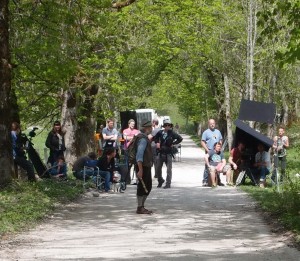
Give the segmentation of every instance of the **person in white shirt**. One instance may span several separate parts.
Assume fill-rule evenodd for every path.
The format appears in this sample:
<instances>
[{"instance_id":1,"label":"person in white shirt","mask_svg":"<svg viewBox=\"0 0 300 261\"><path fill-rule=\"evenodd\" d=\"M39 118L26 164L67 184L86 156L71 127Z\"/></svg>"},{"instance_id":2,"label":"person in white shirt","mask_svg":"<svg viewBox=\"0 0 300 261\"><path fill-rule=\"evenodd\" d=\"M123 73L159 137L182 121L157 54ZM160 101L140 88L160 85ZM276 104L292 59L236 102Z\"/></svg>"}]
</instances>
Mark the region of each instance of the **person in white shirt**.
<instances>
[{"instance_id":1,"label":"person in white shirt","mask_svg":"<svg viewBox=\"0 0 300 261\"><path fill-rule=\"evenodd\" d=\"M266 184L266 177L270 172L270 164L271 166L270 159L270 153L266 151L265 152L265 148L263 144L259 143L257 147L258 151L255 156L255 160L254 167L255 168L251 169L252 173L254 176L259 178L259 183L261 188L265 188Z\"/></svg>"}]
</instances>

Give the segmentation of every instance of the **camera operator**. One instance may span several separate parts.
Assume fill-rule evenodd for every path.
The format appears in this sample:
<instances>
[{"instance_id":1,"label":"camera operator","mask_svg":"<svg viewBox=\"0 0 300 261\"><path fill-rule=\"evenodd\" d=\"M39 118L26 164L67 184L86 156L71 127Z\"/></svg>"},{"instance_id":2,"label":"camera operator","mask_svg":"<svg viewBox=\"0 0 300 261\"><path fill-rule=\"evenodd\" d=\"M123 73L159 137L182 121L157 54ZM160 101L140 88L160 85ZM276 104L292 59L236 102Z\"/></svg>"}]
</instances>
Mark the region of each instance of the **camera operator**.
<instances>
[{"instance_id":1,"label":"camera operator","mask_svg":"<svg viewBox=\"0 0 300 261\"><path fill-rule=\"evenodd\" d=\"M28 181L35 182L36 180L33 166L31 162L27 160L25 152L26 149L26 145L29 141L27 137L21 133L20 123L14 122L12 124L11 136L12 134L13 155L14 163L22 168L27 172L28 180Z\"/></svg>"}]
</instances>

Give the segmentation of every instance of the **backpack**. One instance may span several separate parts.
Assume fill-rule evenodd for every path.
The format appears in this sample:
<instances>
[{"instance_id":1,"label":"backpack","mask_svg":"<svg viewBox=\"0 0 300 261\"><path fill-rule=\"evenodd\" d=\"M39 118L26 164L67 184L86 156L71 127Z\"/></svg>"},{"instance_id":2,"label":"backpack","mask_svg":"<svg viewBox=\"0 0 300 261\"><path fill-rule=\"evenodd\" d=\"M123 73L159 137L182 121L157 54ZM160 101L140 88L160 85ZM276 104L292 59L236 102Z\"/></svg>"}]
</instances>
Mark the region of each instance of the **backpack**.
<instances>
[{"instance_id":1,"label":"backpack","mask_svg":"<svg viewBox=\"0 0 300 261\"><path fill-rule=\"evenodd\" d=\"M136 160L137 146L138 142L143 136L139 134L137 135L135 135L132 140L131 140L129 145L127 149L128 160L129 164L136 164Z\"/></svg>"}]
</instances>

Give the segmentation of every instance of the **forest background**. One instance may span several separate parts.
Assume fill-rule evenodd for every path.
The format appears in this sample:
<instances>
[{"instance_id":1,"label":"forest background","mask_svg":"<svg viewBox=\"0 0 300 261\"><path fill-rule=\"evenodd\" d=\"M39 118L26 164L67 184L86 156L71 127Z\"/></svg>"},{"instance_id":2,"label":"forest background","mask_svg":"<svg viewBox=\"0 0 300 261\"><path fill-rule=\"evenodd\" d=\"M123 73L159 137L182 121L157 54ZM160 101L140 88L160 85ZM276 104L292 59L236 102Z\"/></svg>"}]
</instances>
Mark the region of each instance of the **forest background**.
<instances>
[{"instance_id":1,"label":"forest background","mask_svg":"<svg viewBox=\"0 0 300 261\"><path fill-rule=\"evenodd\" d=\"M299 100L300 69L299 64L300 0L279 1L271 0L193 0L138 0L117 1L103 0L49 0L0 0L0 102L1 166L0 185L10 180L12 173L12 163L10 133L11 121L20 121L23 127L37 125L50 129L54 120L60 119L66 131L66 160L70 162L91 149L94 144L93 136L97 123L116 116L121 111L139 108L154 108L159 114L168 115L175 107L187 123L192 123L194 132L206 128L208 119L212 117L218 121L218 126L227 137L230 146L234 130L233 121L237 116L241 99L276 103L279 124L288 125L298 120L300 115ZM252 121L251 126L259 129L271 138L274 134L276 125L262 125Z\"/></svg>"}]
</instances>

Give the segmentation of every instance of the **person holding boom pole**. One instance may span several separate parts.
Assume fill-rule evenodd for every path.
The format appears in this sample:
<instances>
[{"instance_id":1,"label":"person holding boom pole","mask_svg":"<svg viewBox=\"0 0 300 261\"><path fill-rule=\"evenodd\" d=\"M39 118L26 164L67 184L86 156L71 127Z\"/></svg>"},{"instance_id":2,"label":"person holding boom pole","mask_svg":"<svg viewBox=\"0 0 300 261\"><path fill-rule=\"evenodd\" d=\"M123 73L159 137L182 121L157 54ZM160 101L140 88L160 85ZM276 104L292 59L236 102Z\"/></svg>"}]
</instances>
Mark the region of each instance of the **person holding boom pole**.
<instances>
[{"instance_id":1,"label":"person holding boom pole","mask_svg":"<svg viewBox=\"0 0 300 261\"><path fill-rule=\"evenodd\" d=\"M140 131L142 136L138 141L137 146L136 160L137 164L137 176L139 180L137 187L137 207L136 214L150 214L154 213L144 207L145 202L151 191L152 187L152 179L151 170L153 157L152 156L152 152L151 143L149 139L148 140L148 136L152 131L152 121L147 121L143 123Z\"/></svg>"}]
</instances>

